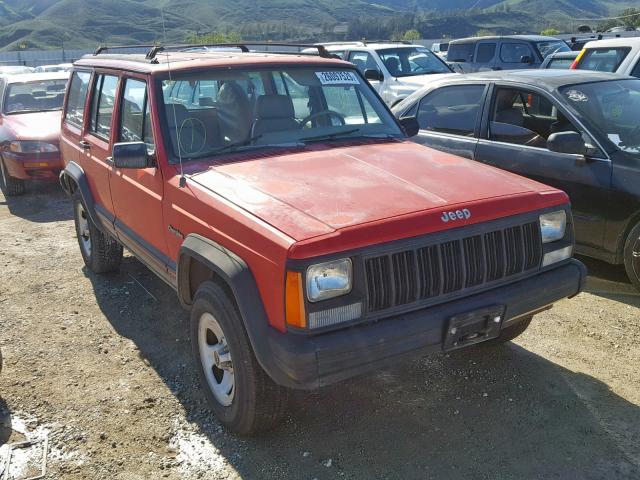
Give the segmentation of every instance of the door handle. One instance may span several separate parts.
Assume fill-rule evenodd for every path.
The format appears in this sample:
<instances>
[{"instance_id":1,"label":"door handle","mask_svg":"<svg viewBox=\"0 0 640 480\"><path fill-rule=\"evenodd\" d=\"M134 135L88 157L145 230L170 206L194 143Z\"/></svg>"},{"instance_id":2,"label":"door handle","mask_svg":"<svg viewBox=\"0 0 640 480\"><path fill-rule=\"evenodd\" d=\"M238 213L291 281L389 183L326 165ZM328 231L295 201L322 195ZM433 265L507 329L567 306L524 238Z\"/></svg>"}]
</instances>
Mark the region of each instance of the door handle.
<instances>
[{"instance_id":1,"label":"door handle","mask_svg":"<svg viewBox=\"0 0 640 480\"><path fill-rule=\"evenodd\" d=\"M110 157L106 157L105 162L108 165L112 167L114 166L114 164L113 157L109 156Z\"/></svg>"},{"instance_id":2,"label":"door handle","mask_svg":"<svg viewBox=\"0 0 640 480\"><path fill-rule=\"evenodd\" d=\"M502 70L502 67L492 67L493 72L494 71L498 71Z\"/></svg>"},{"instance_id":3,"label":"door handle","mask_svg":"<svg viewBox=\"0 0 640 480\"><path fill-rule=\"evenodd\" d=\"M91 145L88 141L84 140L80 140L82 141L79 141L79 146L85 150L90 148L91 146Z\"/></svg>"}]
</instances>

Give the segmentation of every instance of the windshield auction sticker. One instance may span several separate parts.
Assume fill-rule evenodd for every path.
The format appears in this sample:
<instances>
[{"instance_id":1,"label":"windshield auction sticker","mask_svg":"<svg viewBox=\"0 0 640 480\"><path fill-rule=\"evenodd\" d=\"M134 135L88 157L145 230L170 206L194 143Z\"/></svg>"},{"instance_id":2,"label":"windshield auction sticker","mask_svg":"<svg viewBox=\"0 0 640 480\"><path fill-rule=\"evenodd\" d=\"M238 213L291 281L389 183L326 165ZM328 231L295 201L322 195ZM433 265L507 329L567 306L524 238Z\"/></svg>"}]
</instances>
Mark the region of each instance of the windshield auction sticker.
<instances>
[{"instance_id":1,"label":"windshield auction sticker","mask_svg":"<svg viewBox=\"0 0 640 480\"><path fill-rule=\"evenodd\" d=\"M360 83L357 77L354 73L347 71L329 71L325 72L315 72L322 85L335 85L356 84L356 85Z\"/></svg>"}]
</instances>

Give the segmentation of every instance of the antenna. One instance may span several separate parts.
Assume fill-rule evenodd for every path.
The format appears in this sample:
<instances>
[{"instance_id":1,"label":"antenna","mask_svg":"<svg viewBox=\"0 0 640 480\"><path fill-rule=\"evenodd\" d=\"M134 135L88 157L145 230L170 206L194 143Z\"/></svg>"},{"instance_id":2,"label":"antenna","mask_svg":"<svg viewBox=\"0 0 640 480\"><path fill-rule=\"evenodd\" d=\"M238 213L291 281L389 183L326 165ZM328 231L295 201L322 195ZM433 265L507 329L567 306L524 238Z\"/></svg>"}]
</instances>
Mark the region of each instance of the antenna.
<instances>
[{"instance_id":1,"label":"antenna","mask_svg":"<svg viewBox=\"0 0 640 480\"><path fill-rule=\"evenodd\" d=\"M181 146L179 130L177 124L177 118L175 106L174 102L171 103L174 117L174 125L176 132L176 138L180 172L179 187L182 188L186 186L186 177L184 176L182 159L181 150ZM163 39L165 44L167 44L166 31L165 25L164 12L163 8L160 8L161 14L163 30ZM169 80L172 83L171 66L170 68L169 52L165 50Z\"/></svg>"}]
</instances>

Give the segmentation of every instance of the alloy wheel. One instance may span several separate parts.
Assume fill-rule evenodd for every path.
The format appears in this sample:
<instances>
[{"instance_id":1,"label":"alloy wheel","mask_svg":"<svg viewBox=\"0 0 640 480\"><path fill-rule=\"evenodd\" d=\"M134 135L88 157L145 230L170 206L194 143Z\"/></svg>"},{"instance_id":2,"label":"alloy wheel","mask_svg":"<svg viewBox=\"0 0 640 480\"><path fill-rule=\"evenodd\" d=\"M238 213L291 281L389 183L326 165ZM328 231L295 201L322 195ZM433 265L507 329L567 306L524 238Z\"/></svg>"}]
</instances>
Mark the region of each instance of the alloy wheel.
<instances>
[{"instance_id":1,"label":"alloy wheel","mask_svg":"<svg viewBox=\"0 0 640 480\"><path fill-rule=\"evenodd\" d=\"M231 355L224 334L220 325L213 315L209 313L203 313L200 319L198 327L198 344L200 359L207 382L215 399L223 406L229 406L233 401L235 394L235 379Z\"/></svg>"}]
</instances>

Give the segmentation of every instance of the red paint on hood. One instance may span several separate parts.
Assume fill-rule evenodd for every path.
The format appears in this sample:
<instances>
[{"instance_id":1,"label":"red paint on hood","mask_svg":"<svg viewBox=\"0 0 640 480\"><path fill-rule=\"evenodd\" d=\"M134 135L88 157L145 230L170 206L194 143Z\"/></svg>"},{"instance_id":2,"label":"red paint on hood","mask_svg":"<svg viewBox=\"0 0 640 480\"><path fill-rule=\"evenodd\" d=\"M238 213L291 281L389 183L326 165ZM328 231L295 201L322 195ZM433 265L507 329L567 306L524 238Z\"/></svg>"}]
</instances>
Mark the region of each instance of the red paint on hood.
<instances>
[{"instance_id":1,"label":"red paint on hood","mask_svg":"<svg viewBox=\"0 0 640 480\"><path fill-rule=\"evenodd\" d=\"M302 256L313 253L305 250L304 245L321 241L327 245L320 250L344 249L368 242L377 243L506 216L567 202L566 194L542 184L489 166L407 142L382 142L353 146L308 149L283 156L273 156L214 166L204 172L193 175L190 180L222 196L302 243L293 247L292 254ZM473 215L468 219L445 223L440 218L443 212L467 207Z\"/></svg>"},{"instance_id":2,"label":"red paint on hood","mask_svg":"<svg viewBox=\"0 0 640 480\"><path fill-rule=\"evenodd\" d=\"M49 111L45 112L40 112L16 114L3 114L0 121L4 127L10 130L15 136L15 140L42 140L57 144L60 132L61 120L61 111Z\"/></svg>"}]
</instances>

